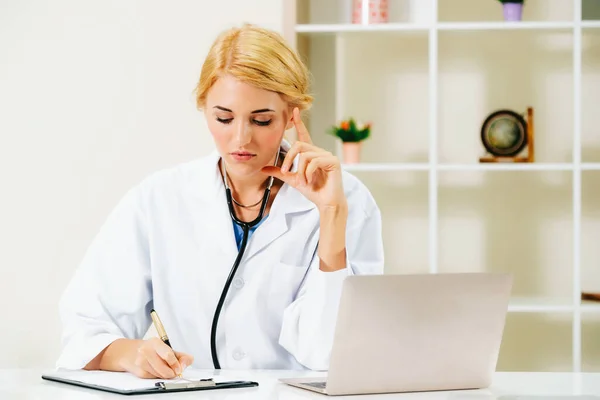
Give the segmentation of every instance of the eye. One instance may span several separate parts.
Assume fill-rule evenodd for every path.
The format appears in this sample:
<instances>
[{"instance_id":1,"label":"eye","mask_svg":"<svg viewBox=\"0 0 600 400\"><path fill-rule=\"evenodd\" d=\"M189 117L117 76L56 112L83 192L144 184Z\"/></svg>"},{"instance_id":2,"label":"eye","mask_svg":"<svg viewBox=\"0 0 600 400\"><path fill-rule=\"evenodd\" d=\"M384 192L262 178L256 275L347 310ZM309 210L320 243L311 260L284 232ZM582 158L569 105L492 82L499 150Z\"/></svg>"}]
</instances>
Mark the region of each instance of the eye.
<instances>
[{"instance_id":1,"label":"eye","mask_svg":"<svg viewBox=\"0 0 600 400\"><path fill-rule=\"evenodd\" d=\"M259 126L266 126L271 125L269 124L273 121L271 120L264 121L254 120L255 123Z\"/></svg>"},{"instance_id":2,"label":"eye","mask_svg":"<svg viewBox=\"0 0 600 400\"><path fill-rule=\"evenodd\" d=\"M229 124L232 120L234 118L229 118L225 119L217 117L218 118L216 118L218 122L225 124Z\"/></svg>"}]
</instances>

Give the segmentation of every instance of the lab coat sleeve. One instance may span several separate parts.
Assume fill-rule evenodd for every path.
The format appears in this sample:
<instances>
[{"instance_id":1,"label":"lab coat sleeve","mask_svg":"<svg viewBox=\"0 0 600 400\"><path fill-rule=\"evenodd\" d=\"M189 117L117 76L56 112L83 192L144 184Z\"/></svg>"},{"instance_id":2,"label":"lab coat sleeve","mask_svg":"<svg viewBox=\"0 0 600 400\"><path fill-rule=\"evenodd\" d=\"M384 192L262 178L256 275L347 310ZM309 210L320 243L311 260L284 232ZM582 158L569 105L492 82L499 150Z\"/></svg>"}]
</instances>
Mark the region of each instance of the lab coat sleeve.
<instances>
[{"instance_id":1,"label":"lab coat sleeve","mask_svg":"<svg viewBox=\"0 0 600 400\"><path fill-rule=\"evenodd\" d=\"M315 252L310 268L294 302L285 310L279 342L297 361L308 369L324 371L328 369L335 328L337 313L344 279L349 275L370 274L382 274L384 257L382 239L381 218L379 209L374 204L369 212L359 210L363 217L349 218L346 233L346 249L347 263L346 268L332 272L324 272L319 269L320 260Z\"/></svg>"},{"instance_id":2,"label":"lab coat sleeve","mask_svg":"<svg viewBox=\"0 0 600 400\"><path fill-rule=\"evenodd\" d=\"M139 186L128 192L111 213L92 242L60 300L59 312L63 328L61 352L56 363L56 368L81 369L113 341L120 338L142 338L150 324L149 311L151 307L151 282L147 231L142 210L141 187Z\"/></svg>"}]
</instances>

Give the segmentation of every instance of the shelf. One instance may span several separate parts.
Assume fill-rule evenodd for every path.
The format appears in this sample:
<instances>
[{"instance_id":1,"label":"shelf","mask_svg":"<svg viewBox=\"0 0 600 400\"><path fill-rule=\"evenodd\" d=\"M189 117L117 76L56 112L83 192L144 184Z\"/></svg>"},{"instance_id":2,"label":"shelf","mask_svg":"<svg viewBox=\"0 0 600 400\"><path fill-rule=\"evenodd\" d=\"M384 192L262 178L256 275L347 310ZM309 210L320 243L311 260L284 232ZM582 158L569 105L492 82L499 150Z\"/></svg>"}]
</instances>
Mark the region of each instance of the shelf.
<instances>
[{"instance_id":1,"label":"shelf","mask_svg":"<svg viewBox=\"0 0 600 400\"><path fill-rule=\"evenodd\" d=\"M495 30L564 30L573 29L575 25L573 22L566 22L524 21L519 22L441 22L437 24L437 29L443 31L472 31Z\"/></svg>"},{"instance_id":2,"label":"shelf","mask_svg":"<svg viewBox=\"0 0 600 400\"><path fill-rule=\"evenodd\" d=\"M432 25L405 23L388 23L364 25L362 24L302 24L296 25L295 29L297 33L333 33L356 32L426 32L431 28L443 31L485 31L508 30L546 30L551 31L572 29L576 26L574 22L551 22L536 21L532 22L442 22ZM582 27L600 27L600 21L586 21L582 22Z\"/></svg>"},{"instance_id":3,"label":"shelf","mask_svg":"<svg viewBox=\"0 0 600 400\"><path fill-rule=\"evenodd\" d=\"M600 163L582 163L581 168L583 170L600 170Z\"/></svg>"},{"instance_id":4,"label":"shelf","mask_svg":"<svg viewBox=\"0 0 600 400\"><path fill-rule=\"evenodd\" d=\"M532 313L571 313L575 310L571 303L567 300L562 301L554 299L540 298L512 298L509 303L509 312ZM580 308L582 313L600 313L600 302L582 301Z\"/></svg>"},{"instance_id":5,"label":"shelf","mask_svg":"<svg viewBox=\"0 0 600 400\"><path fill-rule=\"evenodd\" d=\"M362 172L375 171L383 172L390 171L424 171L429 170L430 166L426 163L361 163L357 164L342 164L343 168L344 169L351 172L358 171Z\"/></svg>"},{"instance_id":6,"label":"shelf","mask_svg":"<svg viewBox=\"0 0 600 400\"><path fill-rule=\"evenodd\" d=\"M596 313L600 314L600 302L588 301L582 301L581 308L581 312L584 313Z\"/></svg>"},{"instance_id":7,"label":"shelf","mask_svg":"<svg viewBox=\"0 0 600 400\"><path fill-rule=\"evenodd\" d=\"M573 169L573 164L567 163L483 163L479 164L472 163L474 164L442 164L438 165L438 170L447 171L568 171Z\"/></svg>"},{"instance_id":8,"label":"shelf","mask_svg":"<svg viewBox=\"0 0 600 400\"><path fill-rule=\"evenodd\" d=\"M569 163L492 163L450 164L437 164L437 170L444 171L568 171L573 170L573 164ZM362 172L377 171L381 172L392 171L427 171L434 167L427 163L360 163L358 164L342 164L343 169L351 172L358 171ZM582 169L596 169L600 170L600 163L592 164L582 164Z\"/></svg>"},{"instance_id":9,"label":"shelf","mask_svg":"<svg viewBox=\"0 0 600 400\"><path fill-rule=\"evenodd\" d=\"M581 24L582 28L600 28L600 21L593 20L589 20L587 21L582 21Z\"/></svg>"},{"instance_id":10,"label":"shelf","mask_svg":"<svg viewBox=\"0 0 600 400\"><path fill-rule=\"evenodd\" d=\"M540 298L512 298L509 303L508 311L510 312L529 313L527 312L536 313L562 313L560 312L571 313L573 310L573 306L566 300L562 302L554 299Z\"/></svg>"},{"instance_id":11,"label":"shelf","mask_svg":"<svg viewBox=\"0 0 600 400\"><path fill-rule=\"evenodd\" d=\"M332 33L355 32L426 32L429 28L428 26L405 23L385 23L381 24L373 24L369 25L357 24L302 24L296 25L296 33Z\"/></svg>"}]
</instances>

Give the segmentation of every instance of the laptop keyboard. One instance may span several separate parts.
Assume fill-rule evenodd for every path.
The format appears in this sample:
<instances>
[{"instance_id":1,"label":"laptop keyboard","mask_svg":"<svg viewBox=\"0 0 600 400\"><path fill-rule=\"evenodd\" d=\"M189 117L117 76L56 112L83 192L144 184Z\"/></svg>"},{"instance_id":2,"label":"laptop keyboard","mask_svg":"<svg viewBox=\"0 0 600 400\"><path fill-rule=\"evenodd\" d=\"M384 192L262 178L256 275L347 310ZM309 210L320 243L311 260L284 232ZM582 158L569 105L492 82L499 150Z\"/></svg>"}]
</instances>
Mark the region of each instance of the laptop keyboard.
<instances>
[{"instance_id":1,"label":"laptop keyboard","mask_svg":"<svg viewBox=\"0 0 600 400\"><path fill-rule=\"evenodd\" d=\"M325 389L326 387L326 382L324 381L320 382L308 382L304 383L304 385L320 389Z\"/></svg>"}]
</instances>

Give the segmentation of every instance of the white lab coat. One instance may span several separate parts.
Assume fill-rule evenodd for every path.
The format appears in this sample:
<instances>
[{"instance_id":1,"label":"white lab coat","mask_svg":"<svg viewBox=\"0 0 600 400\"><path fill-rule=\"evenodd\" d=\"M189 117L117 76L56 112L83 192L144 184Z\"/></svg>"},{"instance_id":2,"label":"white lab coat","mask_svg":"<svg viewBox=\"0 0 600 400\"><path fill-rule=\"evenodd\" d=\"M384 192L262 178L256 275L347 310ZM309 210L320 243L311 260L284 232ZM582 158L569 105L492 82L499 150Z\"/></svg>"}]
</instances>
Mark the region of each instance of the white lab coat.
<instances>
[{"instance_id":1,"label":"white lab coat","mask_svg":"<svg viewBox=\"0 0 600 400\"><path fill-rule=\"evenodd\" d=\"M110 215L91 245L60 301L60 314L63 325L62 349L56 367L78 369L83 367L116 338L143 338L151 324L149 312L154 307L161 318L174 349L194 355L194 368L213 368L210 347L211 324L218 300L237 253L237 249L221 176L217 167L218 153L152 174L127 193ZM333 272L320 271L317 250L319 235L319 214L314 204L292 187L284 184L277 195L268 217L251 236L242 262L233 281L219 320L217 347L221 367L231 369L300 369L327 370L342 282L346 276L354 274L381 274L383 270L383 250L380 211L366 187L355 176L343 171L343 183L349 206L346 236L348 268Z\"/></svg>"}]
</instances>

